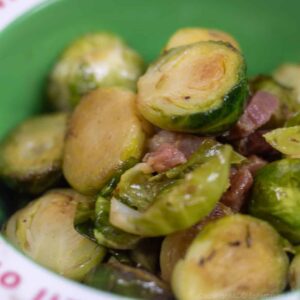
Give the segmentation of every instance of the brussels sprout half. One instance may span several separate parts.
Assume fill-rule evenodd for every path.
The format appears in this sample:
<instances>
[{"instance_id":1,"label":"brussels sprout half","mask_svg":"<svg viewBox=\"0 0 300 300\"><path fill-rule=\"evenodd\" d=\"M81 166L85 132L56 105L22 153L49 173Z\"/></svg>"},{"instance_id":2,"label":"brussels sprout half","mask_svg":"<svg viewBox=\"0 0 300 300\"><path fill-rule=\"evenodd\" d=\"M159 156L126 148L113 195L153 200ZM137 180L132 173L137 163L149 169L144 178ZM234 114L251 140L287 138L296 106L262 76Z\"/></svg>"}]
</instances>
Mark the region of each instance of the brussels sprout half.
<instances>
[{"instance_id":1,"label":"brussels sprout half","mask_svg":"<svg viewBox=\"0 0 300 300\"><path fill-rule=\"evenodd\" d=\"M219 30L211 29L200 28L194 27L196 28L184 28L180 29L173 34L165 46L164 51L168 51L172 48L176 48L177 47L191 44L202 41L221 41L229 43L236 48L239 49L240 47L237 41L229 34Z\"/></svg>"},{"instance_id":2,"label":"brussels sprout half","mask_svg":"<svg viewBox=\"0 0 300 300\"><path fill-rule=\"evenodd\" d=\"M191 227L184 230L178 231L171 234L165 237L162 244L160 255L160 261L161 273L162 277L165 281L170 282L173 271L178 261L184 257L188 248L194 239L203 228L210 222L215 219L220 218L233 213L231 209L220 202L218 202L216 206L209 216L208 216L200 222Z\"/></svg>"},{"instance_id":3,"label":"brussels sprout half","mask_svg":"<svg viewBox=\"0 0 300 300\"><path fill-rule=\"evenodd\" d=\"M76 232L73 226L76 208L78 204L92 201L92 199L83 196L72 190L64 189L59 190L53 190L47 193L38 199L30 203L24 208L18 211L8 220L4 233L11 242L26 254L42 265L68 278L79 280L83 279L89 271L97 265L101 261L105 254L105 249Z\"/></svg>"},{"instance_id":4,"label":"brussels sprout half","mask_svg":"<svg viewBox=\"0 0 300 300\"><path fill-rule=\"evenodd\" d=\"M210 299L211 300L254 299L277 294L283 291L286 285L289 260L282 247L281 237L270 225L265 222L249 216L241 215L231 215L212 222L205 227L193 241L184 258L177 263L172 278L172 288L178 300Z\"/></svg>"},{"instance_id":5,"label":"brussels sprout half","mask_svg":"<svg viewBox=\"0 0 300 300\"><path fill-rule=\"evenodd\" d=\"M169 51L150 66L145 74L138 80L138 108L145 118L157 126L168 130L206 134L213 134L223 132L230 128L237 120L242 113L248 93L245 62L241 53L227 43L211 41L207 42L200 42L186 46L175 48Z\"/></svg>"},{"instance_id":6,"label":"brussels sprout half","mask_svg":"<svg viewBox=\"0 0 300 300\"><path fill-rule=\"evenodd\" d=\"M72 43L65 51L51 72L48 89L48 93L51 104L55 109L62 110L70 110L79 102L82 96L99 87L118 86L135 90L137 80L144 70L144 64L142 59L136 52L126 45L122 39L114 34L101 32L84 36Z\"/></svg>"},{"instance_id":7,"label":"brussels sprout half","mask_svg":"<svg viewBox=\"0 0 300 300\"><path fill-rule=\"evenodd\" d=\"M300 243L300 221L299 217L300 213L300 159L293 159L284 159L273 162L267 165L258 171L255 177L249 208L251 214L257 217L265 220L269 222L285 237L293 243Z\"/></svg>"},{"instance_id":8,"label":"brussels sprout half","mask_svg":"<svg viewBox=\"0 0 300 300\"><path fill-rule=\"evenodd\" d=\"M135 96L132 92L118 88L106 88L94 91L85 97L85 98L76 108L70 120L66 138L63 162L63 172L70 185L81 193L95 195L114 177L117 170L123 170L124 165L128 165L128 160L136 159L140 159L144 151L148 130L146 122L140 118L136 111Z\"/></svg>"},{"instance_id":9,"label":"brussels sprout half","mask_svg":"<svg viewBox=\"0 0 300 300\"><path fill-rule=\"evenodd\" d=\"M53 186L62 176L62 161L64 141L67 123L67 115L62 113L37 116L27 120L15 128L0 144L0 177L11 187L19 191L34 194L38 194Z\"/></svg>"},{"instance_id":10,"label":"brussels sprout half","mask_svg":"<svg viewBox=\"0 0 300 300\"><path fill-rule=\"evenodd\" d=\"M191 226L209 214L213 209L225 190L227 190L230 164L231 147L227 146L220 146L213 148L207 148L205 144L194 154L186 164L170 170L171 171L163 176L179 176L174 182L162 190L156 195L147 209L143 210L137 210L123 203L121 199L113 197L111 201L110 218L110 222L115 226L130 233L145 236L156 236L165 235ZM205 157L204 152L203 148L207 150Z\"/></svg>"}]
</instances>

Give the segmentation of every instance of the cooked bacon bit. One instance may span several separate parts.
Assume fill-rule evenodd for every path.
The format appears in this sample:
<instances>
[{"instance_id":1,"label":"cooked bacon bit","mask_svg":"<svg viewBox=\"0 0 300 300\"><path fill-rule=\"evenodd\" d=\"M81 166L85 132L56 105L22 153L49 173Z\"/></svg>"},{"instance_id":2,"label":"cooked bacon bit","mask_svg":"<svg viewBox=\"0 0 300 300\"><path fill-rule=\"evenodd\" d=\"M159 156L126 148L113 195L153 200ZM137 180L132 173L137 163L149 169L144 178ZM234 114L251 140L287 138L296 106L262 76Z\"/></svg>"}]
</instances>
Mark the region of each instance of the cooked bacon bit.
<instances>
[{"instance_id":1,"label":"cooked bacon bit","mask_svg":"<svg viewBox=\"0 0 300 300\"><path fill-rule=\"evenodd\" d=\"M175 133L162 130L155 135L150 141L148 147L150 152L146 154L143 160L149 164L155 172L162 172L174 167L180 164L185 163L190 156L198 149L203 140L203 138L191 135Z\"/></svg>"},{"instance_id":2,"label":"cooked bacon bit","mask_svg":"<svg viewBox=\"0 0 300 300\"><path fill-rule=\"evenodd\" d=\"M174 146L175 145L169 144L162 144L157 150L153 152L148 154L144 157L144 161L148 163L152 168L154 171L159 172L163 172L172 168L187 161L185 155Z\"/></svg>"},{"instance_id":3,"label":"cooked bacon bit","mask_svg":"<svg viewBox=\"0 0 300 300\"><path fill-rule=\"evenodd\" d=\"M230 178L230 183L231 183L230 187L224 194L221 200L221 202L228 206L234 211L240 211L241 209L244 205L247 195L247 194L251 187L253 183L253 178L251 173L247 167L240 167L242 168L232 170Z\"/></svg>"},{"instance_id":4,"label":"cooked bacon bit","mask_svg":"<svg viewBox=\"0 0 300 300\"><path fill-rule=\"evenodd\" d=\"M274 149L269 143L267 143L263 136L267 131L263 130L258 130L250 135L237 141L234 141L233 144L234 148L240 153L245 156L254 155L258 155L271 157L278 156L279 152Z\"/></svg>"},{"instance_id":5,"label":"cooked bacon bit","mask_svg":"<svg viewBox=\"0 0 300 300\"><path fill-rule=\"evenodd\" d=\"M148 145L150 152L155 152L161 145L166 144L171 144L184 154L186 158L187 158L198 149L204 138L188 134L183 134L171 132L163 130L162 130L153 136Z\"/></svg>"},{"instance_id":6,"label":"cooked bacon bit","mask_svg":"<svg viewBox=\"0 0 300 300\"><path fill-rule=\"evenodd\" d=\"M251 99L243 114L237 123L234 127L229 133L227 138L232 140L237 139L248 136L252 133L257 129L261 127L268 122L279 107L279 100L274 95L264 91L257 91Z\"/></svg>"},{"instance_id":7,"label":"cooked bacon bit","mask_svg":"<svg viewBox=\"0 0 300 300\"><path fill-rule=\"evenodd\" d=\"M254 176L258 170L265 166L267 163L268 162L259 157L255 155L252 155L246 159L249 160L244 164L244 168L245 166L251 173Z\"/></svg>"}]
</instances>

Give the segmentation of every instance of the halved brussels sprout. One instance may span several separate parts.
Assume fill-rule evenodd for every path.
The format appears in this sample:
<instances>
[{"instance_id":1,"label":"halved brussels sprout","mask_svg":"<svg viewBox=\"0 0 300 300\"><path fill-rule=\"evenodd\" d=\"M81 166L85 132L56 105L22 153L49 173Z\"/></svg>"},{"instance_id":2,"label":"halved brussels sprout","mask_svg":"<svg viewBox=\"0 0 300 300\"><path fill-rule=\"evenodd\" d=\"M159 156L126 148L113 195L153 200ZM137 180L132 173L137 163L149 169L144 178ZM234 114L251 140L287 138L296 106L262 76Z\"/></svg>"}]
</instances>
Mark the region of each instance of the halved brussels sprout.
<instances>
[{"instance_id":1,"label":"halved brussels sprout","mask_svg":"<svg viewBox=\"0 0 300 300\"><path fill-rule=\"evenodd\" d=\"M292 242L296 243L300 243L300 221L299 217L300 213L300 159L293 159L284 159L273 162L267 165L258 171L255 177L249 208L252 215L270 222L281 234Z\"/></svg>"},{"instance_id":2,"label":"halved brussels sprout","mask_svg":"<svg viewBox=\"0 0 300 300\"><path fill-rule=\"evenodd\" d=\"M238 43L232 36L225 32L219 30L211 29L200 28L194 27L196 28L182 28L177 31L172 35L164 49L164 51L168 51L169 49L194 43L202 41L221 41L229 43L236 48L239 49L240 47Z\"/></svg>"},{"instance_id":3,"label":"halved brussels sprout","mask_svg":"<svg viewBox=\"0 0 300 300\"><path fill-rule=\"evenodd\" d=\"M65 144L65 148L63 162L63 171L66 178L70 185L75 189L84 194L97 194L101 189L115 174L119 170L124 170L124 165L128 165L128 160L136 159L140 159L144 151L144 146L146 142L147 129L145 121L140 119L136 111L135 96L132 92L117 88L107 88L94 91L85 97L75 110L70 121Z\"/></svg>"},{"instance_id":4,"label":"halved brussels sprout","mask_svg":"<svg viewBox=\"0 0 300 300\"><path fill-rule=\"evenodd\" d=\"M295 289L299 289L300 287L300 254L298 253L293 259L290 266L289 273L289 278L288 276L289 281L289 285L293 290Z\"/></svg>"},{"instance_id":5,"label":"halved brussels sprout","mask_svg":"<svg viewBox=\"0 0 300 300\"><path fill-rule=\"evenodd\" d=\"M148 207L141 209L135 209L123 203L122 198L118 199L116 194L111 200L110 219L111 224L121 229L131 233L143 236L156 236L165 235L191 226L209 214L213 209L225 190L227 190L230 164L231 147L217 145L208 149L204 142L197 152L184 164L168 171L163 174L148 180L158 180L159 185L161 181L173 179L173 182L157 192Z\"/></svg>"},{"instance_id":6,"label":"halved brussels sprout","mask_svg":"<svg viewBox=\"0 0 300 300\"><path fill-rule=\"evenodd\" d=\"M150 300L172 300L174 299L168 286L163 282L152 274L141 269L135 268L122 264L114 262L115 263L101 264L93 272L89 274L85 281L86 284L98 289L115 293L124 296Z\"/></svg>"},{"instance_id":7,"label":"halved brussels sprout","mask_svg":"<svg viewBox=\"0 0 300 300\"><path fill-rule=\"evenodd\" d=\"M274 77L277 81L286 86L293 89L294 96L295 96L299 104L300 102L300 65L298 64L294 64L288 63L280 66L274 73Z\"/></svg>"},{"instance_id":8,"label":"halved brussels sprout","mask_svg":"<svg viewBox=\"0 0 300 300\"><path fill-rule=\"evenodd\" d=\"M263 135L267 142L274 148L280 152L290 157L295 158L300 158L300 126L292 126L294 127L283 128L279 128L271 131Z\"/></svg>"},{"instance_id":9,"label":"halved brussels sprout","mask_svg":"<svg viewBox=\"0 0 300 300\"><path fill-rule=\"evenodd\" d=\"M212 213L200 222L189 228L181 231L175 232L167 236L163 241L160 254L160 261L161 273L162 277L165 281L170 282L173 271L178 261L184 257L188 248L194 239L197 235L203 228L207 224L211 221L233 213L231 209L227 207L222 203L218 202L215 208Z\"/></svg>"},{"instance_id":10,"label":"halved brussels sprout","mask_svg":"<svg viewBox=\"0 0 300 300\"><path fill-rule=\"evenodd\" d=\"M11 187L19 191L34 194L38 194L53 186L63 176L61 171L64 141L67 123L67 115L62 113L37 116L25 121L15 128L0 144L0 177Z\"/></svg>"},{"instance_id":11,"label":"halved brussels sprout","mask_svg":"<svg viewBox=\"0 0 300 300\"><path fill-rule=\"evenodd\" d=\"M24 208L18 211L8 220L4 233L11 242L26 254L42 265L68 278L79 280L83 279L89 271L97 265L102 259L105 253L105 249L76 232L73 225L76 207L79 203L89 202L93 200L83 196L72 190L65 189L53 190L47 193L38 199L30 203Z\"/></svg>"},{"instance_id":12,"label":"halved brussels sprout","mask_svg":"<svg viewBox=\"0 0 300 300\"><path fill-rule=\"evenodd\" d=\"M254 299L277 294L283 291L286 285L289 260L282 247L281 236L267 223L249 216L241 215L231 215L212 222L203 229L194 240L188 250L184 258L178 262L173 273L172 280L172 288L178 300L195 300L195 294L197 299L229 300Z\"/></svg>"},{"instance_id":13,"label":"halved brussels sprout","mask_svg":"<svg viewBox=\"0 0 300 300\"><path fill-rule=\"evenodd\" d=\"M263 128L275 128L283 125L286 120L295 112L297 112L300 108L299 104L295 98L292 89L285 86L276 81L270 76L258 76L250 82L252 92L263 91L267 92L274 95L278 100L280 105L269 121Z\"/></svg>"},{"instance_id":14,"label":"halved brussels sprout","mask_svg":"<svg viewBox=\"0 0 300 300\"><path fill-rule=\"evenodd\" d=\"M150 66L145 74L138 80L138 108L145 118L157 126L168 130L206 134L213 134L223 132L230 128L237 120L242 113L248 93L247 82L245 73L246 68L244 59L240 52L228 44L210 41L208 42L200 42L186 46L179 47L169 51Z\"/></svg>"},{"instance_id":15,"label":"halved brussels sprout","mask_svg":"<svg viewBox=\"0 0 300 300\"><path fill-rule=\"evenodd\" d=\"M48 90L49 99L54 108L60 110L69 110L75 106L80 100L82 96L99 87L118 86L135 90L137 80L144 70L144 64L142 58L133 50L118 36L110 33L101 32L99 33L89 34L80 38L71 44L65 51L51 72Z\"/></svg>"}]
</instances>

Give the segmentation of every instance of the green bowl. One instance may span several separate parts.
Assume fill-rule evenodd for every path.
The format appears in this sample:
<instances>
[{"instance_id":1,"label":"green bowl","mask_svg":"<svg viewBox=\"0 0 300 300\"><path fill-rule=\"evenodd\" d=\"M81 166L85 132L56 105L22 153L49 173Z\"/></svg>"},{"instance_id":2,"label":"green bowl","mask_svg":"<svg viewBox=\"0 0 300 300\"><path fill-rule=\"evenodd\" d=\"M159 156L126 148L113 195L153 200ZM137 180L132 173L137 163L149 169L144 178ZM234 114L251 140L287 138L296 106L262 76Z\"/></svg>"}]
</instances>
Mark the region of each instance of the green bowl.
<instances>
[{"instance_id":1,"label":"green bowl","mask_svg":"<svg viewBox=\"0 0 300 300\"><path fill-rule=\"evenodd\" d=\"M299 16L300 2L295 0L253 0L249 1L233 0L117 0L58 0L54 1L46 1L24 14L0 32L0 138L10 129L23 119L42 110L46 103L45 88L49 71L64 47L77 37L85 33L106 30L118 33L149 62L157 57L169 36L179 27L198 26L220 29L231 33L240 43L248 63L248 72L250 76L255 74L271 72L278 65L286 61L300 62L300 38L299 31L300 21ZM294 293L279 299L300 299L300 294ZM103 294L99 299L111 299L109 294Z\"/></svg>"}]
</instances>

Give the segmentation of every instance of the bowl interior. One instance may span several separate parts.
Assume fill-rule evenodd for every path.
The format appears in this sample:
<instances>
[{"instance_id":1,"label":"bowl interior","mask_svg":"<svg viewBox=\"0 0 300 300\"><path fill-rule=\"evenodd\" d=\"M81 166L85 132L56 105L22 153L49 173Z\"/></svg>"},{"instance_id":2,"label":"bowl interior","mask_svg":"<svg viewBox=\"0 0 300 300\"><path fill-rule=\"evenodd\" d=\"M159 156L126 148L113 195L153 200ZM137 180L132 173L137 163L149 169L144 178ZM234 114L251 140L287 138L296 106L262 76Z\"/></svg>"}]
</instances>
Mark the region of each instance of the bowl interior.
<instances>
[{"instance_id":1,"label":"bowl interior","mask_svg":"<svg viewBox=\"0 0 300 300\"><path fill-rule=\"evenodd\" d=\"M250 75L272 71L279 64L285 61L300 61L300 37L298 32L299 24L298 14L300 7L300 2L292 0L275 0L269 1L253 0L249 1L231 0L154 0L150 1L132 0L57 0L48 1L23 16L0 33L0 89L1 93L0 126L0 138L15 124L29 115L40 110L45 102L45 87L48 72L63 48L71 41L82 34L102 30L108 30L118 33L143 55L148 62L158 56L161 49L168 38L177 28L191 26L201 26L222 29L229 32L238 39L244 51Z\"/></svg>"}]
</instances>

